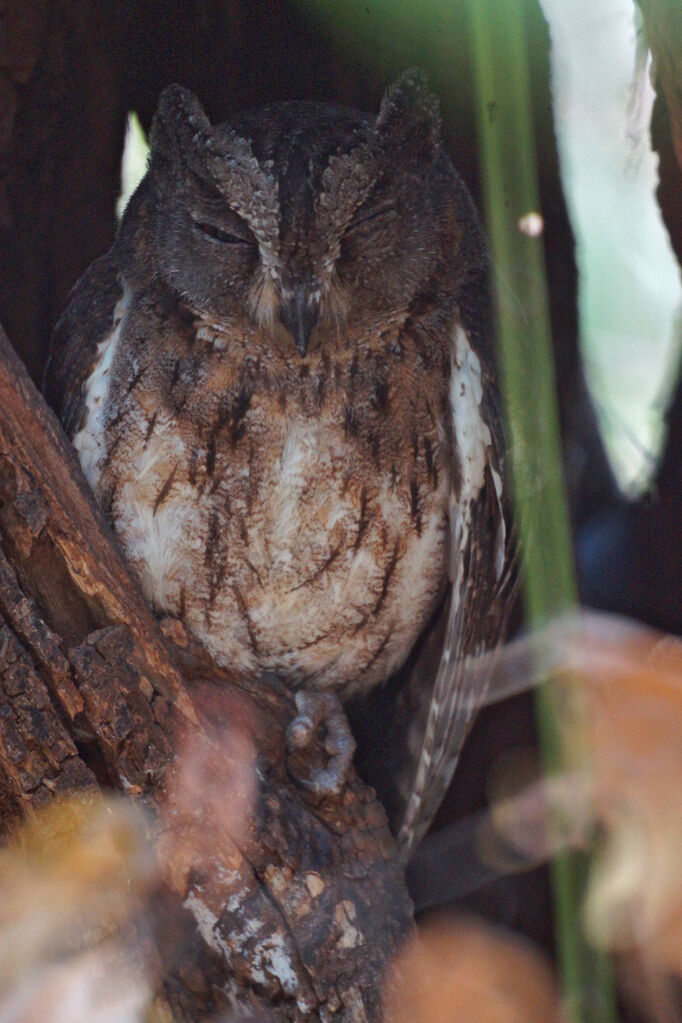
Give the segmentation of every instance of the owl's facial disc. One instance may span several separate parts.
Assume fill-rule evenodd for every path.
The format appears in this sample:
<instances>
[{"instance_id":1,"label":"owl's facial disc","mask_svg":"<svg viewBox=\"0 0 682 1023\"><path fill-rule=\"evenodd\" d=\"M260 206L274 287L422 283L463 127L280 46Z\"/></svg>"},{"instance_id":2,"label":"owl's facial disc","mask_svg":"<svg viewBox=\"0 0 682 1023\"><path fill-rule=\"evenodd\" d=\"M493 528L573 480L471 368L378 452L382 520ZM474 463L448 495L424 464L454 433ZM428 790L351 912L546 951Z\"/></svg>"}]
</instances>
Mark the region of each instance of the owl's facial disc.
<instances>
[{"instance_id":1,"label":"owl's facial disc","mask_svg":"<svg viewBox=\"0 0 682 1023\"><path fill-rule=\"evenodd\" d=\"M193 94L175 85L163 92L153 126L149 184L157 260L151 270L199 315L249 337L270 336L285 358L304 358L326 344L349 346L376 333L380 325L406 317L411 303L427 288L445 292L440 278L449 273L450 230L443 203L443 170L433 171L441 157L438 102L428 93L423 75L410 70L388 89L375 116L324 104L291 102L237 115L231 123L213 127ZM149 247L139 246L141 273L150 272Z\"/></svg>"}]
</instances>

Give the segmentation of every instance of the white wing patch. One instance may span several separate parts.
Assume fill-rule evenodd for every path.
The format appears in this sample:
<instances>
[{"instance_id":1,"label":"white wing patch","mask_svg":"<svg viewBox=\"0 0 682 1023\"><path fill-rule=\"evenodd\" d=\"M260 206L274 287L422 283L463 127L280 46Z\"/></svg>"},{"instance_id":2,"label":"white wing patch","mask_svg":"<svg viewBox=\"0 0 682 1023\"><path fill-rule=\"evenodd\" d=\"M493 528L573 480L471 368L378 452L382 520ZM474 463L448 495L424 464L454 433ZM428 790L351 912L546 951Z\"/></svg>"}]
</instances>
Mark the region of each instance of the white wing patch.
<instances>
[{"instance_id":1,"label":"white wing patch","mask_svg":"<svg viewBox=\"0 0 682 1023\"><path fill-rule=\"evenodd\" d=\"M100 475L102 460L105 454L105 412L111 379L111 369L131 300L131 290L127 285L114 309L112 330L97 347L95 366L85 385L85 400L86 414L83 427L72 439L85 475L91 487L96 490Z\"/></svg>"},{"instance_id":2,"label":"white wing patch","mask_svg":"<svg viewBox=\"0 0 682 1023\"><path fill-rule=\"evenodd\" d=\"M498 501L502 499L502 478L489 457L492 440L490 431L481 411L483 392L480 360L470 345L466 332L459 324L455 330L449 394L452 416L455 457L459 457L461 480L460 496L452 494L450 500L451 538L452 542L450 571L453 583L462 582L458 575L461 570L461 555L468 542L472 507L479 495L485 480L486 464L491 474ZM506 531L504 515L501 510L495 550L495 568L497 579L501 578L505 561Z\"/></svg>"},{"instance_id":3,"label":"white wing patch","mask_svg":"<svg viewBox=\"0 0 682 1023\"><path fill-rule=\"evenodd\" d=\"M452 416L454 457L459 460L461 484L459 495L450 494L451 549L451 577L457 593L461 581L462 561L461 556L468 543L471 521L471 508L478 497L485 480L485 470L491 439L490 430L483 417L481 410L483 391L480 360L471 347L465 331L459 324L455 329L449 396Z\"/></svg>"},{"instance_id":4,"label":"white wing patch","mask_svg":"<svg viewBox=\"0 0 682 1023\"><path fill-rule=\"evenodd\" d=\"M455 437L462 467L463 490L465 495L471 494L472 501L477 497L483 483L487 449L491 442L490 430L481 413L483 390L480 360L469 344L468 336L462 327L457 325L454 338L455 346L451 375L449 396Z\"/></svg>"}]
</instances>

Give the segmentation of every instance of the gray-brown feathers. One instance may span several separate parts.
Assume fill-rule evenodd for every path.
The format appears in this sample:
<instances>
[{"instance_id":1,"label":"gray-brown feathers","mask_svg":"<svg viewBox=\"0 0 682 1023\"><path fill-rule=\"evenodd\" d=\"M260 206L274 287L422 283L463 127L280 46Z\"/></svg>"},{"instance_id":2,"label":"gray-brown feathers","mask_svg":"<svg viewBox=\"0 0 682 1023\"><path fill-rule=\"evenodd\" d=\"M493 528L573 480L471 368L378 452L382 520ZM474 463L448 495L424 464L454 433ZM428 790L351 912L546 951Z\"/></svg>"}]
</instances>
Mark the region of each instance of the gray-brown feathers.
<instances>
[{"instance_id":1,"label":"gray-brown feathers","mask_svg":"<svg viewBox=\"0 0 682 1023\"><path fill-rule=\"evenodd\" d=\"M56 332L46 389L79 453L82 465L150 602L160 611L180 616L216 660L249 672L273 671L294 687L333 689L346 697L381 683L399 668L445 599L449 604L446 647L429 712L429 687L422 682L426 745L408 772L408 844L420 833L453 764L477 699L461 692L459 665L466 654L496 642L504 615L507 547L501 430L491 354L486 293L487 255L481 229L466 191L440 146L438 106L419 72L409 72L388 89L377 116L320 104L281 104L239 115L228 125L212 127L194 95L175 85L163 92L153 126L149 170L127 210L115 246L82 279Z\"/></svg>"}]
</instances>

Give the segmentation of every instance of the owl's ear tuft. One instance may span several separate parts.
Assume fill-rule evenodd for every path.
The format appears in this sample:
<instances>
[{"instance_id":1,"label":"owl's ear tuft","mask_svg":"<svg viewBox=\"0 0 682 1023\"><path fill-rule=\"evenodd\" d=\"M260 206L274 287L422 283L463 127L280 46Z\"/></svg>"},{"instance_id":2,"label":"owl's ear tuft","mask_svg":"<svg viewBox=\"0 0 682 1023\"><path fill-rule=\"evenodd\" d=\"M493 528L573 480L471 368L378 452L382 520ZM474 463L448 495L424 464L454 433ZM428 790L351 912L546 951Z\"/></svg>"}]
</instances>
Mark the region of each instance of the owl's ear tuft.
<instances>
[{"instance_id":1,"label":"owl's ear tuft","mask_svg":"<svg viewBox=\"0 0 682 1023\"><path fill-rule=\"evenodd\" d=\"M398 144L402 147L420 147L433 150L439 145L441 121L438 99L428 89L426 73L420 68L411 68L402 73L396 81L388 87L382 99L375 126L381 136L393 146Z\"/></svg>"},{"instance_id":2,"label":"owl's ear tuft","mask_svg":"<svg viewBox=\"0 0 682 1023\"><path fill-rule=\"evenodd\" d=\"M152 156L158 152L170 157L182 157L193 150L205 146L212 133L212 127L196 96L188 88L174 84L165 88L160 96L158 106L152 124L150 137Z\"/></svg>"}]
</instances>

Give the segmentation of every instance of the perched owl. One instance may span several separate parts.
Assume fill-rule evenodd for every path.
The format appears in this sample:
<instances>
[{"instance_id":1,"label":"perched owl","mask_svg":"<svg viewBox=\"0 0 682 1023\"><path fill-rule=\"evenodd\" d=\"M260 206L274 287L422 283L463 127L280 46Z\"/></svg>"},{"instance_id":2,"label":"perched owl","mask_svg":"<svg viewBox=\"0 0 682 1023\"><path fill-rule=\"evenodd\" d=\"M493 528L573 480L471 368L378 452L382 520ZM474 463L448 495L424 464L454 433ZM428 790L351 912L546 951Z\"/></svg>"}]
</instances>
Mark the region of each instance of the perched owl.
<instances>
[{"instance_id":1,"label":"perched owl","mask_svg":"<svg viewBox=\"0 0 682 1023\"><path fill-rule=\"evenodd\" d=\"M126 210L115 245L82 277L56 330L45 387L149 602L158 612L179 617L217 662L253 674L273 673L298 692L335 692L344 701L383 683L404 665L420 636L440 616L445 644L436 678L418 680L425 705L417 742L413 733L403 837L408 844L420 834L446 785L479 697L467 689L464 657L497 642L507 602L509 566L500 416L490 345L486 244L469 196L440 145L439 109L420 72L410 71L387 90L377 116L319 103L286 102L242 114L213 128L193 94L177 85L165 89L152 127L149 170Z\"/></svg>"}]
</instances>

